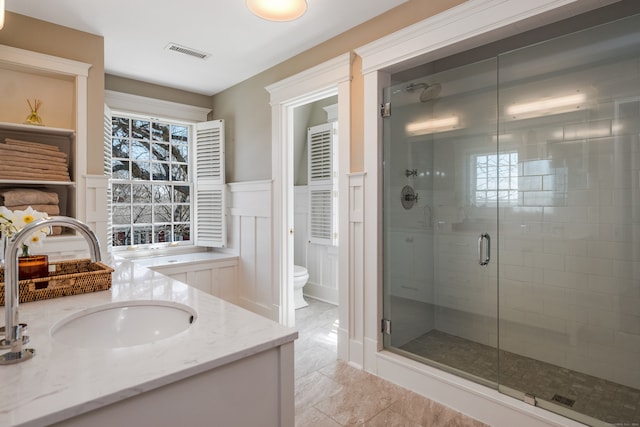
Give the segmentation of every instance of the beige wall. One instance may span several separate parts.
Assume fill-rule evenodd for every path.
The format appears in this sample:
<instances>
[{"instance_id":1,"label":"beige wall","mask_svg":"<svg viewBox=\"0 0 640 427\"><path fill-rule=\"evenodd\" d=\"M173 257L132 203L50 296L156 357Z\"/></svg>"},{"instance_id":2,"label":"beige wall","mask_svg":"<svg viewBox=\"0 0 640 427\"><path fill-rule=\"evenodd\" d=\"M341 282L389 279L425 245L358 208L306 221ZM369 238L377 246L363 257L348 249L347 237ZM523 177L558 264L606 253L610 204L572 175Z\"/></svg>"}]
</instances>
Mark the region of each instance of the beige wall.
<instances>
[{"instance_id":1,"label":"beige wall","mask_svg":"<svg viewBox=\"0 0 640 427\"><path fill-rule=\"evenodd\" d=\"M268 94L264 87L305 70L356 48L464 2L464 0L441 0L434 2L423 0L410 0L404 4L390 11L282 63L256 76L215 95L213 99L213 116L217 119L224 119L226 123L227 151L227 182L271 179L271 113ZM351 113L351 171L363 171L363 82L361 72L361 63L357 57L352 66L353 76L351 95L352 108Z\"/></svg>"},{"instance_id":2,"label":"beige wall","mask_svg":"<svg viewBox=\"0 0 640 427\"><path fill-rule=\"evenodd\" d=\"M90 174L102 174L102 149L104 88L113 90L209 108L213 108L212 119L225 119L227 142L227 182L271 179L271 113L266 86L333 58L386 35L464 2L464 0L440 0L436 2L421 0L410 0L404 4L390 11L222 92L212 97L192 93L111 75L104 75L104 42L102 37L60 26L10 12L6 13L5 27L0 32L0 44L11 46L80 61L92 64L89 74L88 113L88 150L87 169ZM351 171L363 171L363 127L362 122L363 86L359 58L355 58L353 68L351 126Z\"/></svg>"},{"instance_id":3,"label":"beige wall","mask_svg":"<svg viewBox=\"0 0 640 427\"><path fill-rule=\"evenodd\" d=\"M6 12L4 28L0 32L0 44L79 61L91 64L88 80L88 149L87 170L89 174L103 174L102 148L103 144L103 114L104 92L104 42L103 37L71 29L10 12Z\"/></svg>"}]
</instances>

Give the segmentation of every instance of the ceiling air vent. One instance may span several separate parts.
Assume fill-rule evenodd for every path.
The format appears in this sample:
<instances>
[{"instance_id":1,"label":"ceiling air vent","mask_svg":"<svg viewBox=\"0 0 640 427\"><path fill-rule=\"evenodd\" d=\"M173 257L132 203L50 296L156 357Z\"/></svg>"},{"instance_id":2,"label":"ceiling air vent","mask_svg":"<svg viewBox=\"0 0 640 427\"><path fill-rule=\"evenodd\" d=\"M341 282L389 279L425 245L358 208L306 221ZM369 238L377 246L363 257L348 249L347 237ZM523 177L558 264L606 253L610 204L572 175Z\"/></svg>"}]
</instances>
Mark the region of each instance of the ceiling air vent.
<instances>
[{"instance_id":1,"label":"ceiling air vent","mask_svg":"<svg viewBox=\"0 0 640 427\"><path fill-rule=\"evenodd\" d=\"M199 51L173 43L171 43L166 46L167 50L187 55L201 59L209 58L210 54Z\"/></svg>"}]
</instances>

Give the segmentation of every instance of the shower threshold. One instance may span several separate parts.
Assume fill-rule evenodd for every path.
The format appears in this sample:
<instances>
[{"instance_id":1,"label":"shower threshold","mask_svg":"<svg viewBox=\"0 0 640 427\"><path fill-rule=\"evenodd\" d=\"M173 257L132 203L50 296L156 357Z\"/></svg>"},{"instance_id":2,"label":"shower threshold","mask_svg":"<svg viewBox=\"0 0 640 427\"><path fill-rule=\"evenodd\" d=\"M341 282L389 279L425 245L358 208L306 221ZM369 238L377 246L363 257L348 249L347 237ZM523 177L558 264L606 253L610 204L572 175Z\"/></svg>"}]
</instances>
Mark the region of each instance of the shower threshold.
<instances>
[{"instance_id":1,"label":"shower threshold","mask_svg":"<svg viewBox=\"0 0 640 427\"><path fill-rule=\"evenodd\" d=\"M524 392L566 408L613 425L640 425L640 390L502 350L499 351L500 369L499 376L501 385ZM496 348L452 335L437 330L433 330L399 347L404 351L434 362L439 365L447 366L494 384L498 381L498 361Z\"/></svg>"}]
</instances>

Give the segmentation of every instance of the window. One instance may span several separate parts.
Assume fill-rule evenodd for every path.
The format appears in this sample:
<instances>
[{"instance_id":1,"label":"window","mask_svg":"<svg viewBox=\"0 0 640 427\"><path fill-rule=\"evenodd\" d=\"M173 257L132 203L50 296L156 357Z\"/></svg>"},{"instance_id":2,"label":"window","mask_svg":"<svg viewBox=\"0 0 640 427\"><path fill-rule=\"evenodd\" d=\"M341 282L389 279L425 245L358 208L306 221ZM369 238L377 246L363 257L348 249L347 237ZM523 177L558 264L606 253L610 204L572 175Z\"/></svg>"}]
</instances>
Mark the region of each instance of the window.
<instances>
[{"instance_id":1,"label":"window","mask_svg":"<svg viewBox=\"0 0 640 427\"><path fill-rule=\"evenodd\" d=\"M112 120L111 146L112 150L112 243L113 247L191 241L192 221L191 217L193 185L190 178L190 155L191 125L120 115L113 115Z\"/></svg>"},{"instance_id":2,"label":"window","mask_svg":"<svg viewBox=\"0 0 640 427\"><path fill-rule=\"evenodd\" d=\"M494 206L499 203L502 205L518 205L518 153L515 151L498 154L484 154L474 156L474 165L473 169L475 178L475 192L473 197L473 201L476 206Z\"/></svg>"},{"instance_id":3,"label":"window","mask_svg":"<svg viewBox=\"0 0 640 427\"><path fill-rule=\"evenodd\" d=\"M217 120L206 122L190 123L132 115L125 113L114 113L105 105L105 173L111 177L108 202L109 218L108 230L111 235L111 247L124 249L132 246L151 247L175 245L196 245L204 247L226 247L226 201L224 141L224 121Z\"/></svg>"}]
</instances>

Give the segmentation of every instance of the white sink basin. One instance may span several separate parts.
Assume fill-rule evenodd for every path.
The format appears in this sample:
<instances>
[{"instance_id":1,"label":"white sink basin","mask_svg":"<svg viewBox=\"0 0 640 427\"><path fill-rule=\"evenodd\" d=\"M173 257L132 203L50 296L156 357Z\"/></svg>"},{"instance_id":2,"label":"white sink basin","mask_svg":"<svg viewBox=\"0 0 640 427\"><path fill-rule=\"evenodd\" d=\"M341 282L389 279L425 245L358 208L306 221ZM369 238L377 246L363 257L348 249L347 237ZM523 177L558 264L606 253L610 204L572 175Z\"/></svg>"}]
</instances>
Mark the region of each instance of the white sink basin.
<instances>
[{"instance_id":1,"label":"white sink basin","mask_svg":"<svg viewBox=\"0 0 640 427\"><path fill-rule=\"evenodd\" d=\"M51 335L55 340L72 346L84 348L113 348L126 347L149 343L173 336L189 328L196 318L196 312L191 308L185 305L172 302L135 300L107 304L91 308L74 314L63 319L55 324L51 330Z\"/></svg>"}]
</instances>

